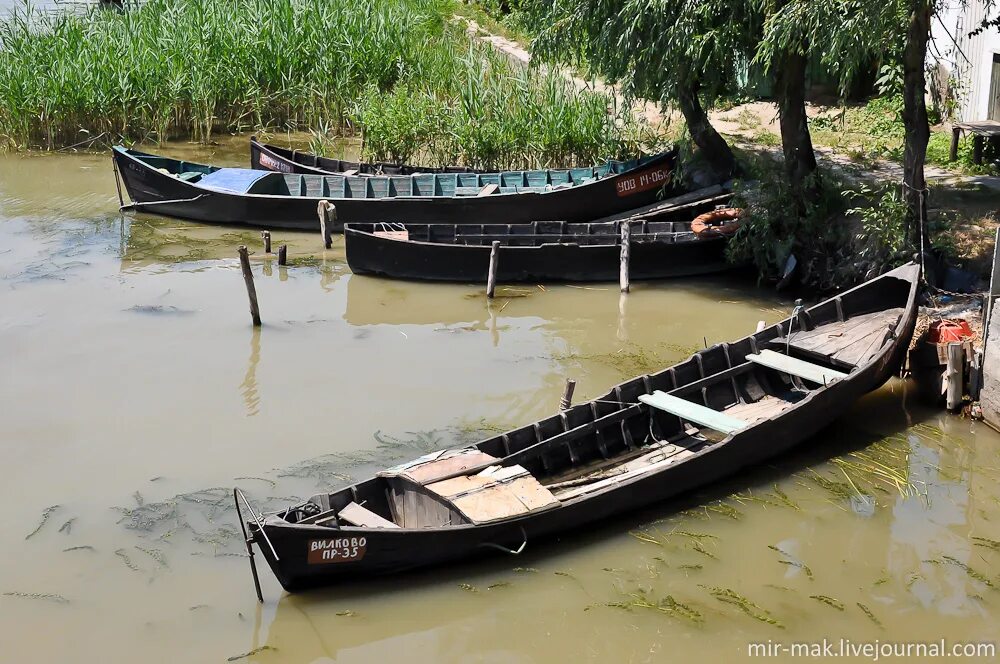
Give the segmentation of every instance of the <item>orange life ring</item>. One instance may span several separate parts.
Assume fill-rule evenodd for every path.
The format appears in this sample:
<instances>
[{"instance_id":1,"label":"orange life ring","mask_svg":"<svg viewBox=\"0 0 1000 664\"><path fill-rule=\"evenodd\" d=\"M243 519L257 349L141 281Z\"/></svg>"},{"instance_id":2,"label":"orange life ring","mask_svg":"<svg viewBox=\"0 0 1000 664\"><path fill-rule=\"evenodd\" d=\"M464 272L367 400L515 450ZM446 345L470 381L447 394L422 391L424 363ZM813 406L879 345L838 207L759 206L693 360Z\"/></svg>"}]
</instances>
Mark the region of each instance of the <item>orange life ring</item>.
<instances>
[{"instance_id":1,"label":"orange life ring","mask_svg":"<svg viewBox=\"0 0 1000 664\"><path fill-rule=\"evenodd\" d=\"M724 208L705 213L695 218L691 223L691 230L698 238L706 238L722 236L730 236L736 233L740 226L740 218L743 212L741 208Z\"/></svg>"}]
</instances>

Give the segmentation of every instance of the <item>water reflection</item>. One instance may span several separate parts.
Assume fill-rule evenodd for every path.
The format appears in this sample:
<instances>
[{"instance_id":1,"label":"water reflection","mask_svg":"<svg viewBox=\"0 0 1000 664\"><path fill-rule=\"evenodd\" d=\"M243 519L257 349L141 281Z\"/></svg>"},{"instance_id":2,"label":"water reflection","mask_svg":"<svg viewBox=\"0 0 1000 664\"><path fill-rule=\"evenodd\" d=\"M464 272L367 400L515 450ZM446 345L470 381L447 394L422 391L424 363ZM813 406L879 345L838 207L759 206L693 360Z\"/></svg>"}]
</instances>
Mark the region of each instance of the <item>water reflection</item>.
<instances>
[{"instance_id":1,"label":"water reflection","mask_svg":"<svg viewBox=\"0 0 1000 664\"><path fill-rule=\"evenodd\" d=\"M256 373L260 358L261 327L253 326L250 339L250 353L247 365L247 371L240 386L246 409L247 417L258 415L260 408L260 398L258 392Z\"/></svg>"}]
</instances>

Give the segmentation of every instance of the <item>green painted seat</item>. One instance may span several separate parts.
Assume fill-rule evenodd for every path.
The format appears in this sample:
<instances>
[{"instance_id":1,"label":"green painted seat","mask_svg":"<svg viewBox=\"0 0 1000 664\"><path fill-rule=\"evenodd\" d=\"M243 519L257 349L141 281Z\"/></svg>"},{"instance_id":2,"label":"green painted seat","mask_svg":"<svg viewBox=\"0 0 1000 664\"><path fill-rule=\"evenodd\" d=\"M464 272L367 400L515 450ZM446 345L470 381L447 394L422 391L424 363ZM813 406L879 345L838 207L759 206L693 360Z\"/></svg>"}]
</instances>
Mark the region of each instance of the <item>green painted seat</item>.
<instances>
[{"instance_id":1,"label":"green painted seat","mask_svg":"<svg viewBox=\"0 0 1000 664\"><path fill-rule=\"evenodd\" d=\"M677 416L683 420L698 424L713 430L728 434L738 431L748 426L748 422L729 416L715 410L657 390L653 394L639 395L639 401L649 406Z\"/></svg>"},{"instance_id":2,"label":"green painted seat","mask_svg":"<svg viewBox=\"0 0 1000 664\"><path fill-rule=\"evenodd\" d=\"M847 377L847 374L817 365L770 350L763 350L758 354L747 354L747 360L754 363L815 383L824 385Z\"/></svg>"}]
</instances>

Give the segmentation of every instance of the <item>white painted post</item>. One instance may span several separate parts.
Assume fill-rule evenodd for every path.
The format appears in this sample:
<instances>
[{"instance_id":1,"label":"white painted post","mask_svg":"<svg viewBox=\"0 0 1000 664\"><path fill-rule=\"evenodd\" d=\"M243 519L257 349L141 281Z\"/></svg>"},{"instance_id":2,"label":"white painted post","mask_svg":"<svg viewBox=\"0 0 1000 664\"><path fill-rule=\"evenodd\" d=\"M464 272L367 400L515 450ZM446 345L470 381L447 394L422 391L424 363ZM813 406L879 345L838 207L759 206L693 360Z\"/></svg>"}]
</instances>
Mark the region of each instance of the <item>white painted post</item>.
<instances>
[{"instance_id":1,"label":"white painted post","mask_svg":"<svg viewBox=\"0 0 1000 664\"><path fill-rule=\"evenodd\" d=\"M622 293L626 293L630 292L629 273L630 247L630 224L627 220L620 223L621 235L620 274L620 288Z\"/></svg>"},{"instance_id":2,"label":"white painted post","mask_svg":"<svg viewBox=\"0 0 1000 664\"><path fill-rule=\"evenodd\" d=\"M486 292L487 297L491 299L494 297L496 277L496 274L498 266L498 258L500 243L499 241L493 241L492 244L488 272L488 276Z\"/></svg>"}]
</instances>

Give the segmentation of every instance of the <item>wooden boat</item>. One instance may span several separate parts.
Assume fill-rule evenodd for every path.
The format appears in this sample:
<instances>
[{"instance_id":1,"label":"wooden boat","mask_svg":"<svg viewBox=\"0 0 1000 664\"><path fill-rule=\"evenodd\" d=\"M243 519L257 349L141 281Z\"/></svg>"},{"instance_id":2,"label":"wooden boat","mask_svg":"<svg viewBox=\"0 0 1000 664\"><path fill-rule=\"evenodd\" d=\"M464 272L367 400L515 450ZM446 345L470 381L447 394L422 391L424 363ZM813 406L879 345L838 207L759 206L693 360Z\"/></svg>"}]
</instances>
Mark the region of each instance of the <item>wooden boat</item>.
<instances>
[{"instance_id":1,"label":"wooden boat","mask_svg":"<svg viewBox=\"0 0 1000 664\"><path fill-rule=\"evenodd\" d=\"M594 223L575 223L548 221L517 224L350 224L344 229L346 257L353 273L374 275L401 279L484 283L487 279L493 242L499 242L496 279L501 283L571 281L613 281L619 279L622 224L628 224L630 233L630 279L657 279L719 272L729 267L725 257L726 238L720 235L700 238L690 229L692 216L713 209L721 197L713 197L707 201L678 206L675 212L661 212L656 220L632 219Z\"/></svg>"},{"instance_id":2,"label":"wooden boat","mask_svg":"<svg viewBox=\"0 0 1000 664\"><path fill-rule=\"evenodd\" d=\"M259 142L254 136L250 138L250 164L252 169L289 173L323 175L335 174L364 175L410 175L420 173L477 173L486 171L459 166L449 166L438 168L386 162L355 162L320 156L310 153Z\"/></svg>"},{"instance_id":3,"label":"wooden boat","mask_svg":"<svg viewBox=\"0 0 1000 664\"><path fill-rule=\"evenodd\" d=\"M263 516L251 509L246 542L252 557L255 543L284 588L290 591L462 560L494 552L521 553L530 542L675 496L782 453L805 440L845 412L860 397L883 384L898 370L912 337L918 309L919 265L909 264L807 309L798 307L789 319L732 343L717 344L672 367L622 383L600 397L467 448L437 452L378 473L375 477ZM237 506L249 506L236 488Z\"/></svg>"},{"instance_id":4,"label":"wooden boat","mask_svg":"<svg viewBox=\"0 0 1000 664\"><path fill-rule=\"evenodd\" d=\"M336 222L332 230L340 231L345 222L432 222L523 223L539 219L565 219L569 221L585 221L654 203L665 192L673 191L672 175L676 160L676 151L627 162L611 161L598 167L561 170L520 171L497 173L447 173L400 176L366 176L292 174L237 168L219 168L148 154L118 146L113 149L114 164L133 203L131 208L205 222L248 225L274 229L319 230L318 201L326 199L336 206Z\"/></svg>"}]
</instances>

